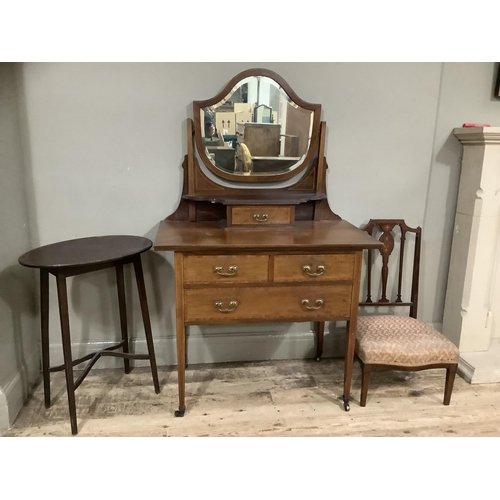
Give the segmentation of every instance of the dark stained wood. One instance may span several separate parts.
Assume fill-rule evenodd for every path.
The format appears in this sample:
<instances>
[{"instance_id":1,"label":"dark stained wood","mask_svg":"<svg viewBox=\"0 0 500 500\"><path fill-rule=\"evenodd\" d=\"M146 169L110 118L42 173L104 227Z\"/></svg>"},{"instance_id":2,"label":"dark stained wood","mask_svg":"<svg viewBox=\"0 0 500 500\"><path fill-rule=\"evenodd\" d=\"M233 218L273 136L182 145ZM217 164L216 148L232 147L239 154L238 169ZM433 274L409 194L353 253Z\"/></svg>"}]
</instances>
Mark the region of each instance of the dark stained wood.
<instances>
[{"instance_id":1,"label":"dark stained wood","mask_svg":"<svg viewBox=\"0 0 500 500\"><path fill-rule=\"evenodd\" d=\"M151 248L152 242L147 238L135 236L110 235L75 239L59 242L39 247L24 254L18 259L20 264L28 267L57 269L65 267L79 267L86 265L111 263L143 252Z\"/></svg>"},{"instance_id":2,"label":"dark stained wood","mask_svg":"<svg viewBox=\"0 0 500 500\"><path fill-rule=\"evenodd\" d=\"M37 248L19 257L19 263L28 267L40 268L41 333L42 347L42 366L46 409L50 407L50 372L64 370L65 374L72 435L76 435L78 431L75 400L75 391L83 381L95 363L103 356L118 356L124 359L125 372L130 373L130 359L149 359L154 383L155 391L159 393L159 386L155 356L140 254L151 248L152 242L146 238L135 236L124 236L120 235L83 238L56 243ZM122 342L74 360L72 356L66 278L103 269L116 267L118 297ZM123 265L134 263L141 308L143 316L148 351L147 355L129 353L123 269ZM64 361L63 365L50 367L48 326L49 322L49 273L56 277ZM85 361L89 362L76 382L74 381L73 367ZM123 349L122 353L112 352L117 349Z\"/></svg>"},{"instance_id":3,"label":"dark stained wood","mask_svg":"<svg viewBox=\"0 0 500 500\"><path fill-rule=\"evenodd\" d=\"M433 370L441 368L446 369L446 374L445 387L443 401L443 405L449 405L451 401L451 396L453 389L455 377L458 367L458 365L454 363L442 363L428 364L414 367L390 365L366 364L361 361L357 355L355 356L359 363L361 368L362 374L361 391L360 406L365 408L369 384L370 375L372 371L388 371L392 370L416 372L426 370Z\"/></svg>"},{"instance_id":4,"label":"dark stained wood","mask_svg":"<svg viewBox=\"0 0 500 500\"><path fill-rule=\"evenodd\" d=\"M220 194L208 195L183 195L184 200L203 201L213 203L219 203L225 205L260 205L264 204L271 205L281 205L292 204L296 205L310 201L322 200L327 198L326 193L312 193L298 194L294 192L289 192L277 190L260 190L256 191L250 190L245 190L245 192L236 196Z\"/></svg>"},{"instance_id":5,"label":"dark stained wood","mask_svg":"<svg viewBox=\"0 0 500 500\"><path fill-rule=\"evenodd\" d=\"M316 182L316 193L326 193L326 170L327 166L326 161L324 154L325 150L326 122L321 122L320 137L318 157L317 179ZM323 205L318 203L315 205L314 220L321 220L323 217Z\"/></svg>"},{"instance_id":6,"label":"dark stained wood","mask_svg":"<svg viewBox=\"0 0 500 500\"><path fill-rule=\"evenodd\" d=\"M40 275L40 301L42 352L42 367L44 390L45 408L49 408L51 404L50 387L50 363L49 340L49 274L47 270L41 268Z\"/></svg>"},{"instance_id":7,"label":"dark stained wood","mask_svg":"<svg viewBox=\"0 0 500 500\"><path fill-rule=\"evenodd\" d=\"M367 299L359 305L382 304L386 306L410 306L410 316L416 319L418 300L418 284L420 260L421 232L421 227L413 228L407 225L403 219L371 219L362 229L372 236L377 229L383 232L378 239L384 246L379 250L382 257L382 266L381 275L382 293L380 298L375 302L373 302L371 290L372 265L373 259L372 252L368 251L367 270ZM407 233L415 233L415 239L411 291L410 301L403 302L402 295L403 265L404 265L406 238ZM389 260L394 249L394 232L397 225L400 231L400 252L398 262L398 286L395 300L391 301L387 296L387 286L389 266Z\"/></svg>"},{"instance_id":8,"label":"dark stained wood","mask_svg":"<svg viewBox=\"0 0 500 500\"><path fill-rule=\"evenodd\" d=\"M151 370L156 394L160 392L154 348L150 318L143 272L142 264L140 256L139 254L133 262L135 273L137 287L145 332L146 341L149 355Z\"/></svg>"},{"instance_id":9,"label":"dark stained wood","mask_svg":"<svg viewBox=\"0 0 500 500\"><path fill-rule=\"evenodd\" d=\"M56 277L57 283L57 288L61 329L64 363L65 367L66 385L70 417L71 429L72 434L76 435L78 432L76 410L74 382L71 346L69 316L68 310L67 293L66 279L64 275L59 275Z\"/></svg>"},{"instance_id":10,"label":"dark stained wood","mask_svg":"<svg viewBox=\"0 0 500 500\"><path fill-rule=\"evenodd\" d=\"M119 307L120 325L123 343L123 353L129 353L128 331L127 327L127 323L126 302L125 295L124 276L123 265L120 263L115 265L116 271L117 287ZM130 374L130 361L124 357L124 367L125 373Z\"/></svg>"},{"instance_id":11,"label":"dark stained wood","mask_svg":"<svg viewBox=\"0 0 500 500\"><path fill-rule=\"evenodd\" d=\"M403 219L371 219L363 230L372 236L377 228L383 232L378 241L383 242L383 247L379 250L382 257L382 295L378 301L373 302L371 295L372 251L368 250L367 298L364 302L360 302L359 306L374 306L409 307L409 316L417 319L418 294L421 238L421 227L413 228L407 225ZM356 352L356 357L360 364L362 372L362 380L360 406L365 406L367 397L370 374L373 370L386 370L417 371L440 368L446 368L446 378L443 405L449 405L451 398L455 376L459 363L431 363L412 367L398 365L376 364L368 364L363 362ZM410 302L403 302L402 295L403 268L405 255L406 237L407 233L415 233L415 241L413 259L411 291ZM394 248L394 231L397 225L400 230L400 249L398 263L398 283L395 301L391 301L387 297L387 287L389 260Z\"/></svg>"},{"instance_id":12,"label":"dark stained wood","mask_svg":"<svg viewBox=\"0 0 500 500\"><path fill-rule=\"evenodd\" d=\"M446 375L445 390L443 404L448 406L450 403L455 377L458 367L457 365L452 365L446 368Z\"/></svg>"},{"instance_id":13,"label":"dark stained wood","mask_svg":"<svg viewBox=\"0 0 500 500\"><path fill-rule=\"evenodd\" d=\"M298 175L305 169L309 167L315 156L319 140L319 132L321 116L321 105L308 102L303 100L294 92L290 86L281 76L274 72L263 68L254 68L243 71L230 80L226 86L215 96L206 100L199 100L193 101L193 109L195 140L196 147L200 157L206 167L217 176L230 181L255 183L258 182L273 182L286 180ZM202 126L200 109L214 105L223 100L240 81L251 76L264 76L272 79L277 82L296 104L303 108L314 112L314 116L311 137L310 146L302 164L292 171L271 175L254 173L250 176L240 176L219 169L212 164L205 153L205 149L202 143L202 137L201 130Z\"/></svg>"}]
</instances>

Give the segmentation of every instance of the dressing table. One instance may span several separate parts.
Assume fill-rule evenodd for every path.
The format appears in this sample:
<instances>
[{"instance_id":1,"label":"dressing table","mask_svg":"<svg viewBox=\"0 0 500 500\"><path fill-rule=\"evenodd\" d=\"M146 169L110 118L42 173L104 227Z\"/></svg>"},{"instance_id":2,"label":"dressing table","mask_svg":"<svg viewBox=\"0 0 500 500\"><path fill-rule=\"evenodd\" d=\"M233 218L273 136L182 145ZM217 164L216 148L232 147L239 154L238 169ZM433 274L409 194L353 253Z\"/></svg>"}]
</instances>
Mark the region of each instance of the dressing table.
<instances>
[{"instance_id":1,"label":"dressing table","mask_svg":"<svg viewBox=\"0 0 500 500\"><path fill-rule=\"evenodd\" d=\"M186 330L189 326L265 322L312 322L316 323L318 361L321 355L325 321L347 321L347 343L343 395L344 409L348 412L352 373L362 256L363 249L382 247L380 242L352 225L331 211L326 194L326 161L324 156L326 125L321 119L321 105L303 101L280 76L266 69L250 69L237 75L212 99L193 102L193 119L187 119L187 153L183 161L184 181L181 200L175 212L160 223L153 246L155 251L174 251L176 306L176 326L179 408L174 415L184 416L185 407ZM229 112L244 105L253 110L263 105L271 109L274 144L266 146L275 156L252 154L253 143L245 144L245 133L240 134L235 148L234 164L226 162L221 166L207 148L207 119L216 122L218 112ZM260 113L250 113L257 124ZM236 130L242 130L245 125L236 123ZM246 168L238 168L242 158Z\"/></svg>"}]
</instances>

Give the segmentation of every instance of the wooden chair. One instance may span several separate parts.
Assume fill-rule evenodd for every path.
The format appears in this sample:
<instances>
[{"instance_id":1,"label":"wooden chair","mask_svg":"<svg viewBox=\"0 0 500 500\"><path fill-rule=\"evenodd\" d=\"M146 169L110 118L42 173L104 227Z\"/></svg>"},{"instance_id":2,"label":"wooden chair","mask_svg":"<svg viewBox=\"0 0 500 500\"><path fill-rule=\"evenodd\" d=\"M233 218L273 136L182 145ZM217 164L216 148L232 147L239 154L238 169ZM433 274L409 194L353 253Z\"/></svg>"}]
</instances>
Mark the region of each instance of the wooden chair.
<instances>
[{"instance_id":1,"label":"wooden chair","mask_svg":"<svg viewBox=\"0 0 500 500\"><path fill-rule=\"evenodd\" d=\"M360 363L362 371L362 381L360 406L364 407L366 403L369 380L372 370L392 370L415 371L440 368L446 368L446 379L444 395L444 404L449 405L458 364L459 352L458 348L438 331L417 319L419 268L421 237L421 227L411 228L401 219L371 219L367 225L362 229L374 237L374 229L378 227L382 232L379 239L384 245L380 252L382 257L381 278L381 298L377 301L372 301L372 251L368 251L366 284L367 282L367 297L359 306L372 306L409 307L409 316L384 315L368 316L359 316L357 326L355 355ZM409 302L403 302L402 295L403 267L407 233L415 233L415 241L411 289ZM400 227L401 234L397 283L396 301L390 301L387 297L387 291L389 271L389 259L395 247L394 235L396 226Z\"/></svg>"}]
</instances>

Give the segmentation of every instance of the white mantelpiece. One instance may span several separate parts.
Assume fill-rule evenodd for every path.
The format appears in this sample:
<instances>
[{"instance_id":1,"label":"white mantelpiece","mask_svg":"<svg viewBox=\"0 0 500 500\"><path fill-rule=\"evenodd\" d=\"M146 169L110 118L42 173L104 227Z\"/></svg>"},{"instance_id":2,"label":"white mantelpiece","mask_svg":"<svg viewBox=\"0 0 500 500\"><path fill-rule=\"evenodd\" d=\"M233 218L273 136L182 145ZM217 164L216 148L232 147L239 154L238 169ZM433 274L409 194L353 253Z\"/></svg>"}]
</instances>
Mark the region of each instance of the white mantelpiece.
<instances>
[{"instance_id":1,"label":"white mantelpiece","mask_svg":"<svg viewBox=\"0 0 500 500\"><path fill-rule=\"evenodd\" d=\"M459 346L461 358L458 371L472 383L500 381L500 267L497 263L499 259L500 183L500 127L458 128L453 132L463 145L462 166L455 221L453 240L443 322L443 333Z\"/></svg>"}]
</instances>

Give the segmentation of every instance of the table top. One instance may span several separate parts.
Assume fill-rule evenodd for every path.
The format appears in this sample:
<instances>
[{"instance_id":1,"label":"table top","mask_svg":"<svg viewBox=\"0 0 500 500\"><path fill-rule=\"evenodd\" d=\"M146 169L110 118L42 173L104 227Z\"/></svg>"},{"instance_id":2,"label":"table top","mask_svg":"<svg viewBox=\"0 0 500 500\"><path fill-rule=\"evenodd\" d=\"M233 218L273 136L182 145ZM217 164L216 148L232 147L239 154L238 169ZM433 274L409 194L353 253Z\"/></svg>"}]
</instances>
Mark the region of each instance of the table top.
<instances>
[{"instance_id":1,"label":"table top","mask_svg":"<svg viewBox=\"0 0 500 500\"><path fill-rule=\"evenodd\" d=\"M18 259L19 263L27 267L44 268L53 268L72 267L108 263L141 253L151 248L152 241L144 237L129 235L108 235L75 239L55 243L39 247L24 254Z\"/></svg>"},{"instance_id":2,"label":"table top","mask_svg":"<svg viewBox=\"0 0 500 500\"><path fill-rule=\"evenodd\" d=\"M226 227L223 223L171 221L164 221L160 222L153 249L157 251L210 252L218 251L222 252L235 250L239 251L248 250L258 251L289 250L356 250L382 247L382 243L368 234L344 220L324 221L309 221L295 222L292 226L254 227Z\"/></svg>"}]
</instances>

